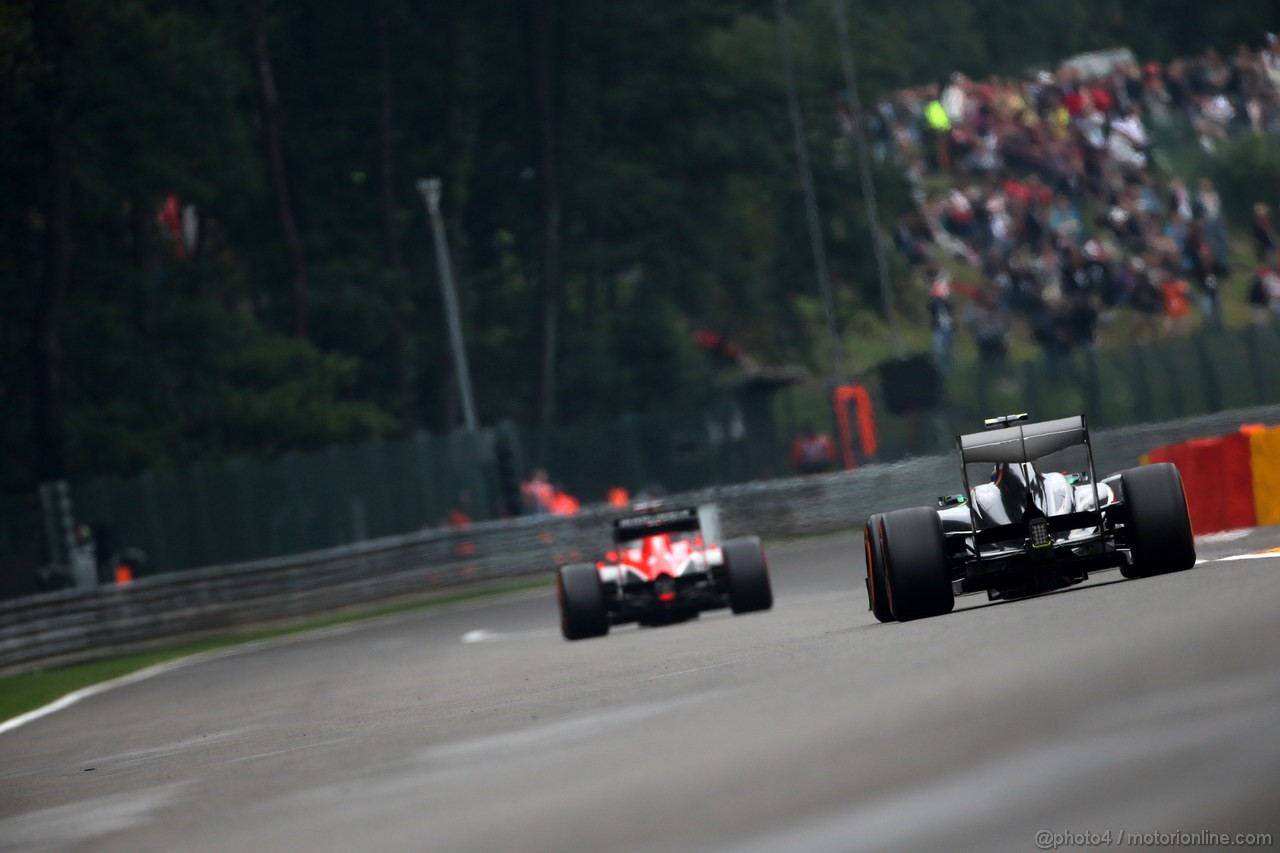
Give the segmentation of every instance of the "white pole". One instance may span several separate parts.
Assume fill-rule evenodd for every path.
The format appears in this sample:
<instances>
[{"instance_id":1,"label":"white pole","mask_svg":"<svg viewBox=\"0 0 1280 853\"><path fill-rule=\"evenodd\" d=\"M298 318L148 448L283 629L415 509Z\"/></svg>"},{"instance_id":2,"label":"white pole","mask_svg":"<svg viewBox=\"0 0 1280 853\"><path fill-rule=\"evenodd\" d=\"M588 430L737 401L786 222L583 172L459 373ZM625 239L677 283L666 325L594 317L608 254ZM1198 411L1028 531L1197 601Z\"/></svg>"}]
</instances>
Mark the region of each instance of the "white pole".
<instances>
[{"instance_id":1,"label":"white pole","mask_svg":"<svg viewBox=\"0 0 1280 853\"><path fill-rule=\"evenodd\" d=\"M785 0L776 0L777 25L790 113L794 131L798 165L805 199L812 250L817 271L819 292L824 312L831 351L831 380L838 383L843 378L843 354L836 323L833 300L817 203L795 86L792 57L785 24L786 20Z\"/></svg>"},{"instance_id":2,"label":"white pole","mask_svg":"<svg viewBox=\"0 0 1280 853\"><path fill-rule=\"evenodd\" d=\"M832 0L840 38L842 63L846 86L850 93L858 152L862 191L866 206L874 253L878 269L883 306L890 335L893 353L897 357L902 357L903 349L897 323L893 288L890 278L879 224L874 187L868 159L868 147L854 63L848 33L844 0Z\"/></svg>"},{"instance_id":3,"label":"white pole","mask_svg":"<svg viewBox=\"0 0 1280 853\"><path fill-rule=\"evenodd\" d=\"M439 178L417 180L416 187L426 203L433 235L440 279L445 305L446 316L457 380L462 398L465 426L468 432L476 432L477 424L470 375L463 338L458 306L446 236L439 206L441 191L441 182Z\"/></svg>"}]
</instances>

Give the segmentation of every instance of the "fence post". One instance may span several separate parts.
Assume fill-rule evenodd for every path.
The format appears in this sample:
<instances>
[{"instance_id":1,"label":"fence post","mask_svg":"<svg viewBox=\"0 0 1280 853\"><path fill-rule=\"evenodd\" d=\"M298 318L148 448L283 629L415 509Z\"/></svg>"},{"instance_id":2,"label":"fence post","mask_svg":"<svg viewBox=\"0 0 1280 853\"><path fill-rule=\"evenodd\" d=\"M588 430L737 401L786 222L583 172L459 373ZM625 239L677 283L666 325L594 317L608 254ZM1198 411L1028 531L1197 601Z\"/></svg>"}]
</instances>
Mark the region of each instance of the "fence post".
<instances>
[{"instance_id":1,"label":"fence post","mask_svg":"<svg viewBox=\"0 0 1280 853\"><path fill-rule=\"evenodd\" d=\"M1222 409L1222 392L1209 355L1206 340L1209 335L1203 332L1195 336L1194 345L1202 371L1208 412L1215 412Z\"/></svg>"}]
</instances>

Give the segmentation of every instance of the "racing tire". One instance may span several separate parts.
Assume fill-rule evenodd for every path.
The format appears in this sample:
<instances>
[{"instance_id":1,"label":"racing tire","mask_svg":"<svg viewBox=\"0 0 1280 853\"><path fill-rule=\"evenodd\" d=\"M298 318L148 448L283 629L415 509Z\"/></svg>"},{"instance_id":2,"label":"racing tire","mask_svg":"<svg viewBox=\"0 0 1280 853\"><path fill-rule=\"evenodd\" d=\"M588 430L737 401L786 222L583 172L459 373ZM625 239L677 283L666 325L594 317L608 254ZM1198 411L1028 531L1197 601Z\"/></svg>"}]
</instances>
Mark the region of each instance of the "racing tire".
<instances>
[{"instance_id":1,"label":"racing tire","mask_svg":"<svg viewBox=\"0 0 1280 853\"><path fill-rule=\"evenodd\" d=\"M1181 476L1175 465L1165 462L1125 470L1121 475L1121 492L1128 517L1126 527L1132 562L1121 569L1122 575L1128 578L1142 578L1190 569L1196 562L1195 543Z\"/></svg>"},{"instance_id":2,"label":"racing tire","mask_svg":"<svg viewBox=\"0 0 1280 853\"><path fill-rule=\"evenodd\" d=\"M894 621L890 604L885 571L884 552L881 534L881 525L883 514L876 513L869 518L864 528L864 542L866 573L865 580L869 606L875 617L880 623Z\"/></svg>"},{"instance_id":3,"label":"racing tire","mask_svg":"<svg viewBox=\"0 0 1280 853\"><path fill-rule=\"evenodd\" d=\"M722 547L727 592L731 609L734 614L739 614L767 610L772 607L773 599L765 554L758 537L751 536L727 541Z\"/></svg>"},{"instance_id":4,"label":"racing tire","mask_svg":"<svg viewBox=\"0 0 1280 853\"><path fill-rule=\"evenodd\" d=\"M561 630L566 641L602 636L608 633L610 623L598 570L594 564L572 564L561 567L557 573L557 598L560 612Z\"/></svg>"},{"instance_id":5,"label":"racing tire","mask_svg":"<svg viewBox=\"0 0 1280 853\"><path fill-rule=\"evenodd\" d=\"M940 520L936 512L928 507L917 507L885 513L881 518L882 543L890 609L893 617L899 621L907 621L947 614L954 608L954 594L946 557L945 541Z\"/></svg>"}]
</instances>

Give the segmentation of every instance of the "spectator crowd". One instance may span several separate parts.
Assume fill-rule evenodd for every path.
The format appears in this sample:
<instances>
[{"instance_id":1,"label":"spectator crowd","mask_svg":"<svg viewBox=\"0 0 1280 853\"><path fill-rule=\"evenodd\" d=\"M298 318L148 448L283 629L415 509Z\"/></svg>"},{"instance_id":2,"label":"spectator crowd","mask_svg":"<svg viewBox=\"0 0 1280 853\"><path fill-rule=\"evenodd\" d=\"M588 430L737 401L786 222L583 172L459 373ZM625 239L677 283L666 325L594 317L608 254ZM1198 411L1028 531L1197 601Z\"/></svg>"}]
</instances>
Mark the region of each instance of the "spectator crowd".
<instances>
[{"instance_id":1,"label":"spectator crowd","mask_svg":"<svg viewBox=\"0 0 1280 853\"><path fill-rule=\"evenodd\" d=\"M1221 198L1208 177L1190 181L1171 171L1152 145L1155 133L1180 130L1210 155L1235 133L1280 135L1280 44L1269 34L1260 50L1241 45L1229 58L1211 50L1195 58L1140 64L1125 50L1085 56L1030 79L994 78L979 82L955 73L947 82L904 90L874 106L865 119L875 157L899 164L913 186L915 206L894 225L894 244L927 287L935 357L946 370L956 329L962 325L973 337L983 360L1002 361L1016 321L1049 356L1094 348L1103 327L1125 310L1134 318L1124 329L1141 342L1186 331L1197 322L1212 329L1222 325L1221 283L1232 271L1228 256L1228 231ZM1249 297L1259 314L1280 317L1280 250L1269 204L1255 204L1250 228L1257 265ZM956 259L971 264L973 281L954 281L948 271Z\"/></svg>"}]
</instances>

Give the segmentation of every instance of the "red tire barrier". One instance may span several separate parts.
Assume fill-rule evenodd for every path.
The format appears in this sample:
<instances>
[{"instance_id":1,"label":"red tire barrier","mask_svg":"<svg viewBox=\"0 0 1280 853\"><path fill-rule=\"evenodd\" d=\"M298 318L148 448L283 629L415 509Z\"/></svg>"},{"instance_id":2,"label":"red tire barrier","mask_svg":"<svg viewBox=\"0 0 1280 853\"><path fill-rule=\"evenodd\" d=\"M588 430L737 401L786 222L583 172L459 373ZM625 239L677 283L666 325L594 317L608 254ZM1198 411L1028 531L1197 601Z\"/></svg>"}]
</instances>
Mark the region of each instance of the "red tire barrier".
<instances>
[{"instance_id":1,"label":"red tire barrier","mask_svg":"<svg viewBox=\"0 0 1280 853\"><path fill-rule=\"evenodd\" d=\"M1243 431L1220 437L1197 439L1155 449L1146 458L1150 463L1171 462L1177 466L1183 478L1193 530L1199 535L1255 526L1257 522L1254 495L1250 436Z\"/></svg>"}]
</instances>

